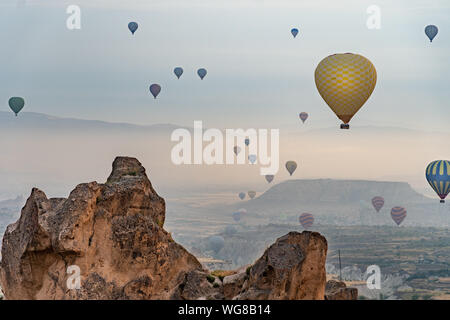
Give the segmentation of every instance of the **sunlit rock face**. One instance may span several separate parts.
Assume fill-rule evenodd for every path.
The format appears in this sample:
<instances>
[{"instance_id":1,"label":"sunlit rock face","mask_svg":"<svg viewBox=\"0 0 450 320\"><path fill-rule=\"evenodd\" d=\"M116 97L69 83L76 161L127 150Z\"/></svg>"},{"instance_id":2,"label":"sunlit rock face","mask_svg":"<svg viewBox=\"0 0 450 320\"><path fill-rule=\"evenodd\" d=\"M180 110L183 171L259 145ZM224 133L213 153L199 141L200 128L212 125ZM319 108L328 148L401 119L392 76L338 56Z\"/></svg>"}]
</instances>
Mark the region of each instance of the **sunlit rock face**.
<instances>
[{"instance_id":1,"label":"sunlit rock face","mask_svg":"<svg viewBox=\"0 0 450 320\"><path fill-rule=\"evenodd\" d=\"M43 191L35 188L28 199L17 222L8 226L3 238L0 283L6 299L223 299L324 299L326 279L325 266L327 243L325 237L313 232L292 232L278 239L254 264L244 271L229 272L227 277L215 277L205 270L196 258L173 240L170 234L163 229L165 218L165 202L154 190L144 168L136 158L119 157L114 160L112 172L104 185L94 182L79 184L67 198L48 199Z\"/></svg>"}]
</instances>

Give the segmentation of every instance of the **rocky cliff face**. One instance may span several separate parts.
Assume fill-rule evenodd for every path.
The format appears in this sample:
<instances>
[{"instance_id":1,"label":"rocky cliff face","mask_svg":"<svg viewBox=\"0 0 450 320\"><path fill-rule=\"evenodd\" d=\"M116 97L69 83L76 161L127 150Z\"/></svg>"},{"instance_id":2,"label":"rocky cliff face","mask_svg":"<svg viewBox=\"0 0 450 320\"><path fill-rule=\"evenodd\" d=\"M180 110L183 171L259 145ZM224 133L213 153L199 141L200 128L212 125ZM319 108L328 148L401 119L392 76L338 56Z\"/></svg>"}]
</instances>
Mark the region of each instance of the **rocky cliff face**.
<instances>
[{"instance_id":1,"label":"rocky cliff face","mask_svg":"<svg viewBox=\"0 0 450 320\"><path fill-rule=\"evenodd\" d=\"M7 228L3 239L0 283L6 299L325 299L325 260L327 248L326 239L315 232L291 233L277 240L252 267L225 277L215 277L205 270L195 257L174 241L163 228L165 217L165 202L154 190L141 164L134 158L120 157L115 159L112 172L105 184L93 182L78 185L67 198L48 199L42 191L34 188L21 213L19 220ZM80 286L77 286L77 270L80 270Z\"/></svg>"}]
</instances>

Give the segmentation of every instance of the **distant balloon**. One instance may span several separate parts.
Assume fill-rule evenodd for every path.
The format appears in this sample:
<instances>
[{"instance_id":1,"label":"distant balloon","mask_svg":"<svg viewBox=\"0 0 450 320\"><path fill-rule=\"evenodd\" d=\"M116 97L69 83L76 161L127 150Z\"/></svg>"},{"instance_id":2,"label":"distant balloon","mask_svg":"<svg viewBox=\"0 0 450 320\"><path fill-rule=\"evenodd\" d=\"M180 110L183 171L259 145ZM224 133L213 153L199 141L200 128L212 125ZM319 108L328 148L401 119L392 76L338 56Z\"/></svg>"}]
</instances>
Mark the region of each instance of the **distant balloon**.
<instances>
[{"instance_id":1,"label":"distant balloon","mask_svg":"<svg viewBox=\"0 0 450 320\"><path fill-rule=\"evenodd\" d=\"M202 68L198 70L197 73L201 79L202 81L204 78L207 74L207 70L203 68Z\"/></svg>"},{"instance_id":2,"label":"distant balloon","mask_svg":"<svg viewBox=\"0 0 450 320\"><path fill-rule=\"evenodd\" d=\"M377 197L372 198L372 204L376 211L379 212L384 205L384 198L380 196L375 196Z\"/></svg>"},{"instance_id":3,"label":"distant balloon","mask_svg":"<svg viewBox=\"0 0 450 320\"><path fill-rule=\"evenodd\" d=\"M239 193L239 197L242 201L245 197L247 195L243 192L240 192L242 193Z\"/></svg>"},{"instance_id":4,"label":"distant balloon","mask_svg":"<svg viewBox=\"0 0 450 320\"><path fill-rule=\"evenodd\" d=\"M265 178L269 184L270 183L273 181L274 177L274 175L265 175Z\"/></svg>"},{"instance_id":5,"label":"distant balloon","mask_svg":"<svg viewBox=\"0 0 450 320\"><path fill-rule=\"evenodd\" d=\"M307 120L309 115L307 115L309 114L305 112L301 112L299 115L299 117L302 121L303 123Z\"/></svg>"},{"instance_id":6,"label":"distant balloon","mask_svg":"<svg viewBox=\"0 0 450 320\"><path fill-rule=\"evenodd\" d=\"M235 212L231 215L233 215L233 220L236 222L240 221L241 217L241 213L239 212Z\"/></svg>"},{"instance_id":7,"label":"distant balloon","mask_svg":"<svg viewBox=\"0 0 450 320\"><path fill-rule=\"evenodd\" d=\"M231 236L237 233L237 232L236 228L232 225L227 225L224 231L225 234L229 236Z\"/></svg>"},{"instance_id":8,"label":"distant balloon","mask_svg":"<svg viewBox=\"0 0 450 320\"><path fill-rule=\"evenodd\" d=\"M444 204L446 196L450 193L450 161L444 160L439 160L431 162L427 167L426 170L426 179L430 185L440 198L440 202Z\"/></svg>"},{"instance_id":9,"label":"distant balloon","mask_svg":"<svg viewBox=\"0 0 450 320\"><path fill-rule=\"evenodd\" d=\"M335 54L325 58L320 62L315 71L315 80L316 86L321 96L336 115L340 119L342 120L341 129L349 129L349 123L352 118L366 102L372 93L376 85L377 75L375 68L371 62L361 55L349 53L343 54Z\"/></svg>"},{"instance_id":10,"label":"distant balloon","mask_svg":"<svg viewBox=\"0 0 450 320\"><path fill-rule=\"evenodd\" d=\"M434 39L438 32L438 28L434 25L429 25L425 27L425 33L429 39L431 43L433 39Z\"/></svg>"},{"instance_id":11,"label":"distant balloon","mask_svg":"<svg viewBox=\"0 0 450 320\"><path fill-rule=\"evenodd\" d=\"M287 170L290 174L292 177L292 175L296 169L297 167L297 163L294 161L287 161L285 165Z\"/></svg>"},{"instance_id":12,"label":"distant balloon","mask_svg":"<svg viewBox=\"0 0 450 320\"><path fill-rule=\"evenodd\" d=\"M234 146L233 150L236 156L240 153L241 149L239 146Z\"/></svg>"},{"instance_id":13,"label":"distant balloon","mask_svg":"<svg viewBox=\"0 0 450 320\"><path fill-rule=\"evenodd\" d=\"M249 161L253 164L256 162L257 158L257 156L255 155L249 155L248 157Z\"/></svg>"},{"instance_id":14,"label":"distant balloon","mask_svg":"<svg viewBox=\"0 0 450 320\"><path fill-rule=\"evenodd\" d=\"M245 140L245 145L248 146L249 146L250 140L251 139L247 138Z\"/></svg>"},{"instance_id":15,"label":"distant balloon","mask_svg":"<svg viewBox=\"0 0 450 320\"><path fill-rule=\"evenodd\" d=\"M156 98L159 94L161 90L161 86L157 84L152 84L150 87L150 91L154 97L156 100Z\"/></svg>"},{"instance_id":16,"label":"distant balloon","mask_svg":"<svg viewBox=\"0 0 450 320\"><path fill-rule=\"evenodd\" d=\"M291 28L291 34L292 34L294 38L298 35L299 31L297 28L293 28L292 30Z\"/></svg>"},{"instance_id":17,"label":"distant balloon","mask_svg":"<svg viewBox=\"0 0 450 320\"><path fill-rule=\"evenodd\" d=\"M299 220L300 224L306 229L307 229L311 228L314 222L314 218L312 214L308 213L304 213L300 215Z\"/></svg>"},{"instance_id":18,"label":"distant balloon","mask_svg":"<svg viewBox=\"0 0 450 320\"><path fill-rule=\"evenodd\" d=\"M23 98L19 97L13 97L9 99L9 105L11 109L15 114L17 116L18 114L23 108L25 104L25 102Z\"/></svg>"},{"instance_id":19,"label":"distant balloon","mask_svg":"<svg viewBox=\"0 0 450 320\"><path fill-rule=\"evenodd\" d=\"M243 208L241 208L236 212L239 212L241 215L241 217L245 216L247 214L247 210Z\"/></svg>"},{"instance_id":20,"label":"distant balloon","mask_svg":"<svg viewBox=\"0 0 450 320\"><path fill-rule=\"evenodd\" d=\"M254 191L248 191L248 196L252 199L256 196L256 192Z\"/></svg>"},{"instance_id":21,"label":"distant balloon","mask_svg":"<svg viewBox=\"0 0 450 320\"><path fill-rule=\"evenodd\" d=\"M130 22L128 25L128 27L132 34L134 34L138 28L138 24L135 22Z\"/></svg>"},{"instance_id":22,"label":"distant balloon","mask_svg":"<svg viewBox=\"0 0 450 320\"><path fill-rule=\"evenodd\" d=\"M174 74L176 75L179 80L184 71L183 70L181 67L176 67L174 70Z\"/></svg>"},{"instance_id":23,"label":"distant balloon","mask_svg":"<svg viewBox=\"0 0 450 320\"><path fill-rule=\"evenodd\" d=\"M397 225L400 225L405 218L407 214L407 211L402 207L393 207L391 211L391 216Z\"/></svg>"},{"instance_id":24,"label":"distant balloon","mask_svg":"<svg viewBox=\"0 0 450 320\"><path fill-rule=\"evenodd\" d=\"M208 240L210 249L212 249L216 254L223 248L224 244L224 238L220 236L211 236Z\"/></svg>"}]
</instances>

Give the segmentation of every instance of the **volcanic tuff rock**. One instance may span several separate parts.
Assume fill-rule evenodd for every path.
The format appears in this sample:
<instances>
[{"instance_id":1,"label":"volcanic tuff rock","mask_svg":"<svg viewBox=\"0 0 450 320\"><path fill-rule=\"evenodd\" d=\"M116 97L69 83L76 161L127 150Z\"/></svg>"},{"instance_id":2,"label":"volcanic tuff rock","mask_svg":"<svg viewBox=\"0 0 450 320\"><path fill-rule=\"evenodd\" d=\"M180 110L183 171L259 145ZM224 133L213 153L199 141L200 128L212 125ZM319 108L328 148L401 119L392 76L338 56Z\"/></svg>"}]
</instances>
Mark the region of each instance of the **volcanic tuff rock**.
<instances>
[{"instance_id":1,"label":"volcanic tuff rock","mask_svg":"<svg viewBox=\"0 0 450 320\"><path fill-rule=\"evenodd\" d=\"M325 291L325 300L357 300L358 294L358 290L355 288L347 288L346 284L344 282L340 281L333 280L329 280L326 284Z\"/></svg>"},{"instance_id":2,"label":"volcanic tuff rock","mask_svg":"<svg viewBox=\"0 0 450 320\"><path fill-rule=\"evenodd\" d=\"M171 235L163 229L165 217L165 201L154 191L142 165L135 158L119 157L114 160L112 173L103 185L96 182L80 184L70 193L69 197L48 199L42 191L34 188L23 209L18 221L8 226L3 239L0 284L7 299L225 299L325 299L325 262L327 247L325 238L314 232L291 233L277 240L254 265L248 268L246 272L222 279L216 278L203 268L197 259L172 239ZM79 289L68 289L74 277L73 273L68 273L68 266L80 267L81 285Z\"/></svg>"}]
</instances>

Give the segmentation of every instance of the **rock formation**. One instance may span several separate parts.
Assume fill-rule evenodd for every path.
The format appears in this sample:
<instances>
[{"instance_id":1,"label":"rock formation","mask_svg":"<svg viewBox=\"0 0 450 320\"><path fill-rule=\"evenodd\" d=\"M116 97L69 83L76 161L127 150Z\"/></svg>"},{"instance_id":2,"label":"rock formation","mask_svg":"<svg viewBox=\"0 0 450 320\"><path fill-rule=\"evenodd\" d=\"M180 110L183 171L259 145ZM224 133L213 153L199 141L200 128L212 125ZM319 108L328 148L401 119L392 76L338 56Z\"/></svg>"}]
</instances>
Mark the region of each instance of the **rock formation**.
<instances>
[{"instance_id":1,"label":"rock formation","mask_svg":"<svg viewBox=\"0 0 450 320\"><path fill-rule=\"evenodd\" d=\"M340 281L333 280L329 280L326 284L325 291L325 300L357 300L358 294L358 290L355 288L347 288L346 284L344 282Z\"/></svg>"},{"instance_id":2,"label":"rock formation","mask_svg":"<svg viewBox=\"0 0 450 320\"><path fill-rule=\"evenodd\" d=\"M78 185L67 198L48 199L43 192L35 188L28 199L17 222L8 226L3 239L0 283L6 299L230 299L325 299L325 262L327 247L326 239L316 232L292 232L276 241L254 265L224 277L215 277L205 270L196 258L173 240L170 234L163 229L165 217L165 201L154 191L142 165L135 158L119 157L114 160L112 173L104 184L93 182ZM78 269L80 276L79 287L76 282Z\"/></svg>"}]
</instances>

